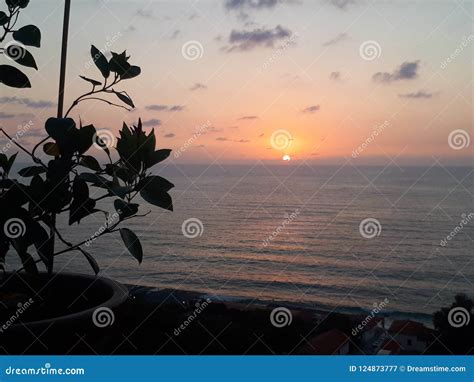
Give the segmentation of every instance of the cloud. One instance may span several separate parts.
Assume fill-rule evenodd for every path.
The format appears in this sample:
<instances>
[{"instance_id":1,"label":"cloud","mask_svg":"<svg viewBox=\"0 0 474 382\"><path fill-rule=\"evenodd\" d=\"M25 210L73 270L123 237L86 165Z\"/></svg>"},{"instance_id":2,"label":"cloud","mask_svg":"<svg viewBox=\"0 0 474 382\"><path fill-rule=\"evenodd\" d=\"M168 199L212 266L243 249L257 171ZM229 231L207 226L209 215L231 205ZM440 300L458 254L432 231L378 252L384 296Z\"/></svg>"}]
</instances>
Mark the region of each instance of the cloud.
<instances>
[{"instance_id":1,"label":"cloud","mask_svg":"<svg viewBox=\"0 0 474 382\"><path fill-rule=\"evenodd\" d=\"M171 111L169 112L177 111L181 111L185 109L185 106L181 105L175 105L171 106L158 104L153 104L151 105L147 105L145 108L145 109L155 111Z\"/></svg>"},{"instance_id":2,"label":"cloud","mask_svg":"<svg viewBox=\"0 0 474 382\"><path fill-rule=\"evenodd\" d=\"M241 10L245 8L252 9L270 9L274 7L278 4L279 0L226 0L225 5L226 9L231 10Z\"/></svg>"},{"instance_id":3,"label":"cloud","mask_svg":"<svg viewBox=\"0 0 474 382\"><path fill-rule=\"evenodd\" d=\"M436 93L429 93L421 90L417 92L408 93L404 94L399 94L399 97L404 98L424 99L428 99L432 98L435 94Z\"/></svg>"},{"instance_id":4,"label":"cloud","mask_svg":"<svg viewBox=\"0 0 474 382\"><path fill-rule=\"evenodd\" d=\"M302 113L314 113L320 110L320 105L312 105L307 107L302 110Z\"/></svg>"},{"instance_id":5,"label":"cloud","mask_svg":"<svg viewBox=\"0 0 474 382\"><path fill-rule=\"evenodd\" d=\"M250 140L242 139L238 140L235 142L242 143L246 143L250 142Z\"/></svg>"},{"instance_id":6,"label":"cloud","mask_svg":"<svg viewBox=\"0 0 474 382\"><path fill-rule=\"evenodd\" d=\"M354 0L328 0L329 3L334 6L342 10L345 10L350 4L354 4L357 2Z\"/></svg>"},{"instance_id":7,"label":"cloud","mask_svg":"<svg viewBox=\"0 0 474 382\"><path fill-rule=\"evenodd\" d=\"M220 132L224 129L220 128L216 128L215 126L212 126L208 128L208 131L211 132Z\"/></svg>"},{"instance_id":8,"label":"cloud","mask_svg":"<svg viewBox=\"0 0 474 382\"><path fill-rule=\"evenodd\" d=\"M207 86L201 83L196 83L189 89L192 91L198 90L202 90L207 89Z\"/></svg>"},{"instance_id":9,"label":"cloud","mask_svg":"<svg viewBox=\"0 0 474 382\"><path fill-rule=\"evenodd\" d=\"M167 133L169 134L165 134L164 137L167 138L171 138L175 137L175 134L173 133Z\"/></svg>"},{"instance_id":10,"label":"cloud","mask_svg":"<svg viewBox=\"0 0 474 382\"><path fill-rule=\"evenodd\" d=\"M14 114L10 114L2 112L0 112L0 119L9 119L15 117L15 115Z\"/></svg>"},{"instance_id":11,"label":"cloud","mask_svg":"<svg viewBox=\"0 0 474 382\"><path fill-rule=\"evenodd\" d=\"M331 72L329 76L330 79L335 80L339 80L341 76L341 73L338 71L334 71L336 72Z\"/></svg>"},{"instance_id":12,"label":"cloud","mask_svg":"<svg viewBox=\"0 0 474 382\"><path fill-rule=\"evenodd\" d=\"M6 97L0 97L0 104L20 104L30 108L34 108L38 109L43 108L48 108L53 107L56 105L54 102L43 100L35 101L28 98Z\"/></svg>"},{"instance_id":13,"label":"cloud","mask_svg":"<svg viewBox=\"0 0 474 382\"><path fill-rule=\"evenodd\" d=\"M348 39L348 35L345 33L340 33L335 37L327 41L322 44L324 46L330 46L339 43Z\"/></svg>"},{"instance_id":14,"label":"cloud","mask_svg":"<svg viewBox=\"0 0 474 382\"><path fill-rule=\"evenodd\" d=\"M264 135L264 133L262 133L257 137L263 137Z\"/></svg>"},{"instance_id":15,"label":"cloud","mask_svg":"<svg viewBox=\"0 0 474 382\"><path fill-rule=\"evenodd\" d=\"M233 129L237 129L240 127L238 126L231 126L229 128Z\"/></svg>"},{"instance_id":16,"label":"cloud","mask_svg":"<svg viewBox=\"0 0 474 382\"><path fill-rule=\"evenodd\" d=\"M152 104L154 105L149 105L145 107L145 109L155 111L160 111L167 110L168 108L168 106L166 105Z\"/></svg>"},{"instance_id":17,"label":"cloud","mask_svg":"<svg viewBox=\"0 0 474 382\"><path fill-rule=\"evenodd\" d=\"M182 111L186 108L185 107L184 105L173 105L175 106L170 106L168 110L171 111Z\"/></svg>"},{"instance_id":18,"label":"cloud","mask_svg":"<svg viewBox=\"0 0 474 382\"><path fill-rule=\"evenodd\" d=\"M146 19L154 19L153 11L151 10L142 9L138 9L136 12L136 16Z\"/></svg>"},{"instance_id":19,"label":"cloud","mask_svg":"<svg viewBox=\"0 0 474 382\"><path fill-rule=\"evenodd\" d=\"M250 116L244 116L239 118L238 120L253 120L258 119L258 116L252 115L248 115Z\"/></svg>"},{"instance_id":20,"label":"cloud","mask_svg":"<svg viewBox=\"0 0 474 382\"><path fill-rule=\"evenodd\" d=\"M378 82L389 83L394 81L403 80L407 80L416 78L418 74L417 72L419 68L419 61L415 61L411 62L405 62L401 64L399 68L395 69L392 73L384 72L378 72L373 75L373 80Z\"/></svg>"},{"instance_id":21,"label":"cloud","mask_svg":"<svg viewBox=\"0 0 474 382\"><path fill-rule=\"evenodd\" d=\"M144 121L143 121L142 125L147 127L154 126L160 126L161 124L161 120L159 119L152 118L152 119Z\"/></svg>"},{"instance_id":22,"label":"cloud","mask_svg":"<svg viewBox=\"0 0 474 382\"><path fill-rule=\"evenodd\" d=\"M216 141L228 141L228 138L223 137L220 137L216 138Z\"/></svg>"},{"instance_id":23,"label":"cloud","mask_svg":"<svg viewBox=\"0 0 474 382\"><path fill-rule=\"evenodd\" d=\"M242 31L232 30L229 37L230 46L223 48L223 50L227 52L238 51L247 51L259 47L273 48L278 41L291 37L292 33L290 30L279 25L272 29L259 28L251 31Z\"/></svg>"}]
</instances>

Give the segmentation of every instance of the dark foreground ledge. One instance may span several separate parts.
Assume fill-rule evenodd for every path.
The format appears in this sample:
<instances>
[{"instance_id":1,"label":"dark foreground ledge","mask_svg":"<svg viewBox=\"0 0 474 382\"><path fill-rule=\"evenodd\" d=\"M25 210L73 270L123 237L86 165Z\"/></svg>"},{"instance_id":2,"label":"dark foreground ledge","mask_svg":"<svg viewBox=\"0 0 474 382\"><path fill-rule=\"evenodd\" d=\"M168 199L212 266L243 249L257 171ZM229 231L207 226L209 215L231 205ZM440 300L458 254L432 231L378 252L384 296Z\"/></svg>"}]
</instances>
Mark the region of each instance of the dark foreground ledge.
<instances>
[{"instance_id":1,"label":"dark foreground ledge","mask_svg":"<svg viewBox=\"0 0 474 382\"><path fill-rule=\"evenodd\" d=\"M64 327L53 327L33 333L29 330L21 332L21 338L13 330L0 338L0 349L3 354L83 354L124 355L238 355L251 354L256 355L341 354L446 354L446 349L438 345L431 329L416 321L393 321L391 328L398 322L397 334L387 329L384 317L368 320L366 316L317 311L306 308L271 303L224 300L199 293L139 286L128 286L130 296L124 304L98 325L92 316L81 324ZM425 342L415 349L410 349L397 341L398 331L408 329L415 338L423 338ZM363 328L355 331L358 326Z\"/></svg>"}]
</instances>

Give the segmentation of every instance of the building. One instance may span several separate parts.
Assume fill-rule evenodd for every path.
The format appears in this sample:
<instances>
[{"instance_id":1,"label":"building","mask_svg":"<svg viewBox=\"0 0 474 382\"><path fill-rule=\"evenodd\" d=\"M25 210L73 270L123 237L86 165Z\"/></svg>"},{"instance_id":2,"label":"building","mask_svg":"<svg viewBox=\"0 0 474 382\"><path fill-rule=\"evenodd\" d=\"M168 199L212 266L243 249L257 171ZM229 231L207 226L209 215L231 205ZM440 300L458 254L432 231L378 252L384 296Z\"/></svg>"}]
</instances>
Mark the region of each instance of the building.
<instances>
[{"instance_id":1,"label":"building","mask_svg":"<svg viewBox=\"0 0 474 382\"><path fill-rule=\"evenodd\" d=\"M419 322L408 320L395 320L391 325L389 329L389 333L394 341L399 345L402 352L409 353L421 353L425 351L428 346L432 343L435 337L432 330L428 328L423 324Z\"/></svg>"},{"instance_id":2,"label":"building","mask_svg":"<svg viewBox=\"0 0 474 382\"><path fill-rule=\"evenodd\" d=\"M350 341L347 335L338 329L333 329L311 337L308 341L309 343L298 349L297 353L300 354L329 355L347 355L350 351Z\"/></svg>"}]
</instances>

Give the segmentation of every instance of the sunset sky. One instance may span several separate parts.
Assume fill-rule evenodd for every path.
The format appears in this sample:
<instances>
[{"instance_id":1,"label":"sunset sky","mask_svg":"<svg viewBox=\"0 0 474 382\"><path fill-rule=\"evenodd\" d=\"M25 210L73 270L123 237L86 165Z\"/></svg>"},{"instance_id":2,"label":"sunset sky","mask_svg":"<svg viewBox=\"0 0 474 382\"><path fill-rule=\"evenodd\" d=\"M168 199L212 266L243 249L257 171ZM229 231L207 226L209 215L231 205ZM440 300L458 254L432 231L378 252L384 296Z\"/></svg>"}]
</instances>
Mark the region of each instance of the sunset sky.
<instances>
[{"instance_id":1,"label":"sunset sky","mask_svg":"<svg viewBox=\"0 0 474 382\"><path fill-rule=\"evenodd\" d=\"M123 121L131 123L141 117L148 129L155 127L159 146L181 151L176 163L251 163L257 161L281 161L282 155L290 155L292 162L329 163L350 159L356 163L399 164L433 163L433 156L443 163L462 164L472 163L473 145L459 150L451 149L447 138L453 130L462 129L473 139L472 79L473 51L473 4L469 1L259 0L142 1L72 0L67 78L66 105L90 87L77 76L82 75L100 80L100 73L89 59L90 43L106 51L121 52L126 49L131 63L142 67L142 76L122 83L118 89L127 91L133 98L137 110L129 112L100 103L82 103L72 115L75 119L117 132ZM44 120L56 113L62 11L61 1L33 0L20 17L20 26L32 23L40 27L43 37L41 49L31 48L40 71L25 69L32 83L32 89L16 90L0 86L0 125L14 133L18 124L33 120L33 126L27 133L34 139L42 132ZM283 149L277 149L270 139L276 131L284 132L289 140ZM352 153L370 137L374 138L355 158Z\"/></svg>"}]
</instances>

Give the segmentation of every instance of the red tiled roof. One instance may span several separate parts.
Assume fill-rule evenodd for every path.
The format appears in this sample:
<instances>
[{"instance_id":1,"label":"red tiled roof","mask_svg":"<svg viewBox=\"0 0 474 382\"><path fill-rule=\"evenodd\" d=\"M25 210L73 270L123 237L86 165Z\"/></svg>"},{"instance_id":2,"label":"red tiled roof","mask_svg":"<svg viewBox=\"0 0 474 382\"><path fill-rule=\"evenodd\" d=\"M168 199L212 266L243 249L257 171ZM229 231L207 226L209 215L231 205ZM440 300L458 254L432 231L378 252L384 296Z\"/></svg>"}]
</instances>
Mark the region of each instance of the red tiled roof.
<instances>
[{"instance_id":1,"label":"red tiled roof","mask_svg":"<svg viewBox=\"0 0 474 382\"><path fill-rule=\"evenodd\" d=\"M332 329L309 339L310 346L309 344L306 348L306 350L313 354L333 354L337 352L339 348L343 346L349 339L343 332L338 329Z\"/></svg>"},{"instance_id":2,"label":"red tiled roof","mask_svg":"<svg viewBox=\"0 0 474 382\"><path fill-rule=\"evenodd\" d=\"M419 322L408 320L395 320L390 327L389 332L393 335L401 334L410 336L414 336L423 340L428 340L432 339L432 331L423 324Z\"/></svg>"}]
</instances>

